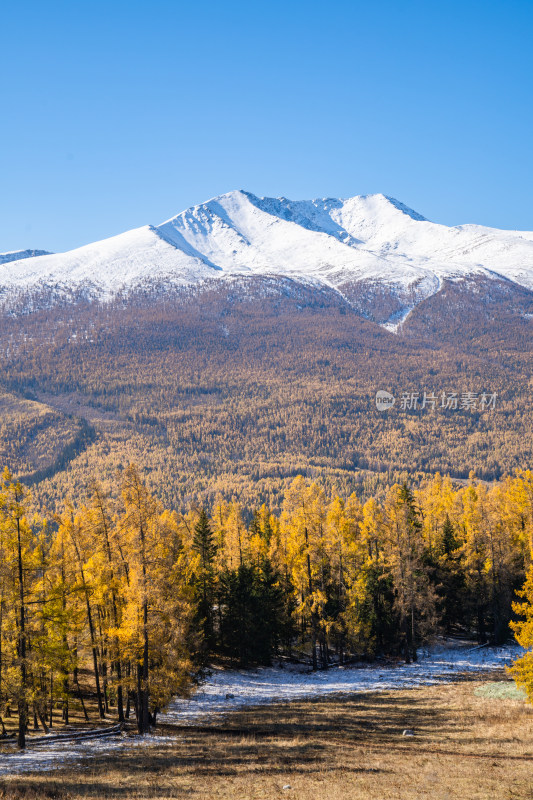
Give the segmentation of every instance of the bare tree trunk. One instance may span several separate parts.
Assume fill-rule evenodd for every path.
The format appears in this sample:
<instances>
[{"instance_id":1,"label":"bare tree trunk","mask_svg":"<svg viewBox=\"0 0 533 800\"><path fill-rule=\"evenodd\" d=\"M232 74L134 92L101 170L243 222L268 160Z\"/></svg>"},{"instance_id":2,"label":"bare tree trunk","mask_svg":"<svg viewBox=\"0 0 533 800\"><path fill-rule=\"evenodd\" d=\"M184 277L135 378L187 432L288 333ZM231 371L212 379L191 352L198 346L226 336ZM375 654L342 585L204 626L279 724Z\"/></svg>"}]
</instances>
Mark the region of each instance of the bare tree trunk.
<instances>
[{"instance_id":1,"label":"bare tree trunk","mask_svg":"<svg viewBox=\"0 0 533 800\"><path fill-rule=\"evenodd\" d=\"M75 682L78 690L78 694L84 715L84 719L88 722L89 721L89 717L84 702L82 693L77 674L77 670L76 669Z\"/></svg>"},{"instance_id":2,"label":"bare tree trunk","mask_svg":"<svg viewBox=\"0 0 533 800\"><path fill-rule=\"evenodd\" d=\"M37 700L34 704L34 713L38 718L45 734L49 733L49 728L46 722L45 716L42 712L42 710Z\"/></svg>"},{"instance_id":3,"label":"bare tree trunk","mask_svg":"<svg viewBox=\"0 0 533 800\"><path fill-rule=\"evenodd\" d=\"M149 660L148 611L147 586L147 577L144 528L141 522L140 528L141 550L143 582L143 646L142 669L142 692L140 698L141 703L139 711L140 718L142 718L142 732L146 732L149 728L150 724L149 719Z\"/></svg>"},{"instance_id":4,"label":"bare tree trunk","mask_svg":"<svg viewBox=\"0 0 533 800\"><path fill-rule=\"evenodd\" d=\"M148 660L149 654L148 629L148 612L147 601L145 597L143 609L143 634L144 638L143 655L143 703L142 708L143 724L143 728L145 731L149 729L149 692L148 688L149 672L149 664Z\"/></svg>"},{"instance_id":5,"label":"bare tree trunk","mask_svg":"<svg viewBox=\"0 0 533 800\"><path fill-rule=\"evenodd\" d=\"M53 728L53 691L54 687L53 680L53 669L50 672L50 695L49 718L49 726Z\"/></svg>"},{"instance_id":6,"label":"bare tree trunk","mask_svg":"<svg viewBox=\"0 0 533 800\"><path fill-rule=\"evenodd\" d=\"M316 613L311 610L312 645L312 667L313 671L317 671L317 655L316 651L317 639L317 626ZM311 567L311 563L309 550L308 533L307 527L305 527L304 532L306 548L307 548L307 562L308 588L309 596L311 599L313 591Z\"/></svg>"},{"instance_id":7,"label":"bare tree trunk","mask_svg":"<svg viewBox=\"0 0 533 800\"><path fill-rule=\"evenodd\" d=\"M18 713L19 719L17 743L20 749L24 749L26 742L26 733L28 712L27 707L27 676L26 653L25 605L23 569L20 518L17 516L18 566L19 592L19 646L18 646L20 662L20 691L18 701Z\"/></svg>"},{"instance_id":8,"label":"bare tree trunk","mask_svg":"<svg viewBox=\"0 0 533 800\"><path fill-rule=\"evenodd\" d=\"M97 649L90 605L87 589L85 593L86 597L86 601L87 615L89 627L92 648L93 668L95 679L96 690L99 715L102 720L105 716L102 699L102 695L99 676Z\"/></svg>"},{"instance_id":9,"label":"bare tree trunk","mask_svg":"<svg viewBox=\"0 0 533 800\"><path fill-rule=\"evenodd\" d=\"M95 487L95 495L103 526L105 546L105 550L111 575L111 581L114 582L114 571L110 539L106 513L103 498L98 487ZM122 674L120 649L118 637L117 635L114 640L115 656L114 666L117 676L117 703L118 719L120 723L124 721ZM118 618L117 599L114 587L111 593L114 628L118 630Z\"/></svg>"},{"instance_id":10,"label":"bare tree trunk","mask_svg":"<svg viewBox=\"0 0 533 800\"><path fill-rule=\"evenodd\" d=\"M83 567L83 562L77 541L71 531L71 537L76 555L85 598L88 624L90 635L95 682L99 715L101 719L105 719L99 675L97 647L88 587L85 579L85 575Z\"/></svg>"}]
</instances>

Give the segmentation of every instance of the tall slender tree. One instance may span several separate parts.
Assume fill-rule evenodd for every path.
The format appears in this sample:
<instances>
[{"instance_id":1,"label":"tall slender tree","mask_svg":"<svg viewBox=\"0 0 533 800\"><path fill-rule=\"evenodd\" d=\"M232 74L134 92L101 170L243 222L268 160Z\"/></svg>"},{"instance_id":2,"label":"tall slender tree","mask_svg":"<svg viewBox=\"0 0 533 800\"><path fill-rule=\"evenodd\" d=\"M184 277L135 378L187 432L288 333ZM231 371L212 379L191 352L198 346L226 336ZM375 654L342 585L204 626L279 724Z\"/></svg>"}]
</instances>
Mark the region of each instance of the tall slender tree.
<instances>
[{"instance_id":1,"label":"tall slender tree","mask_svg":"<svg viewBox=\"0 0 533 800\"><path fill-rule=\"evenodd\" d=\"M197 593L198 609L198 619L203 631L204 645L204 652L211 650L214 645L214 616L215 580L215 560L217 548L207 513L202 507L195 527L192 544L192 548L199 558L194 581Z\"/></svg>"}]
</instances>

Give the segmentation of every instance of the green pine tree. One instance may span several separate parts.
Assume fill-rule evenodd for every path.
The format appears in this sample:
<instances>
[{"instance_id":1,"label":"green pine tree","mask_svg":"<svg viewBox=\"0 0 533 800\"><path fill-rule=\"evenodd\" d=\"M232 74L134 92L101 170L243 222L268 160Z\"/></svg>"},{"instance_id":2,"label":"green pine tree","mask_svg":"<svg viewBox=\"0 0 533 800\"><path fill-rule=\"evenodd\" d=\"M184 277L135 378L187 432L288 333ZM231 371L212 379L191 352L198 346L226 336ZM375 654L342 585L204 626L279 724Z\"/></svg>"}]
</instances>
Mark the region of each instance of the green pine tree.
<instances>
[{"instance_id":1,"label":"green pine tree","mask_svg":"<svg viewBox=\"0 0 533 800\"><path fill-rule=\"evenodd\" d=\"M206 511L202 508L198 521L195 526L192 546L194 551L199 554L199 567L193 579L196 592L197 610L197 621L203 632L203 643L204 657L214 649L214 614L213 610L215 593L215 558L217 550L214 537Z\"/></svg>"}]
</instances>

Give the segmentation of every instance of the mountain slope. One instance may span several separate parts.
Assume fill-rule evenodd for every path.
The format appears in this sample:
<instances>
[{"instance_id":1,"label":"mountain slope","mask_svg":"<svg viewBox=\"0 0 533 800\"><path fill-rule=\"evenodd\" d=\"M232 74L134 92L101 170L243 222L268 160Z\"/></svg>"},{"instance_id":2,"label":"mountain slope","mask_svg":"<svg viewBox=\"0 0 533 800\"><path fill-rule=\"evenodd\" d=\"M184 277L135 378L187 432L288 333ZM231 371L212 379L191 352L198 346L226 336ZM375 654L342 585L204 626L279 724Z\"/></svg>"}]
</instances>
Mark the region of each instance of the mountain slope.
<instances>
[{"instance_id":1,"label":"mountain slope","mask_svg":"<svg viewBox=\"0 0 533 800\"><path fill-rule=\"evenodd\" d=\"M347 493L374 491L377 484L405 480L405 471L425 473L438 470L464 480L472 469L488 480L533 463L533 416L530 409L533 342L529 321L491 319L496 307L504 304L505 281L494 283L500 293L480 311L466 282L445 282L442 291L422 302L406 322L404 335L396 336L353 312L334 290L319 292L287 282L287 293L267 294L268 277L239 278L239 283L213 281L205 291L182 293L155 302L61 305L25 316L0 315L0 389L20 400L30 398L57 412L51 423L63 436L62 467L56 454L33 446L33 426L0 425L0 444L15 475L47 471L49 478L34 478L34 497L52 504L55 496L83 497L94 475L111 488L117 471L133 460L146 469L147 480L163 501L176 508L193 500L210 503L218 495L277 506L290 480L301 472ZM421 408L423 393L497 393L496 410ZM375 397L380 388L391 392L398 401L387 414L376 409ZM411 392L420 398L416 409L403 409L399 398ZM255 296L239 291L241 282L256 287ZM63 431L64 419L72 423Z\"/></svg>"},{"instance_id":2,"label":"mountain slope","mask_svg":"<svg viewBox=\"0 0 533 800\"><path fill-rule=\"evenodd\" d=\"M260 198L243 191L234 191L189 209L155 227L149 225L66 253L11 260L0 271L0 304L10 312L30 311L63 300L92 299L109 300L127 295L196 286L215 281L234 281L252 277L287 278L306 285L334 289L359 313L393 329L419 304L441 290L444 281L478 280L490 293L490 280L508 281L533 291L533 233L500 230L474 225L450 227L433 223L392 198L381 195L357 196L346 200L332 199L293 201L283 198Z\"/></svg>"},{"instance_id":3,"label":"mountain slope","mask_svg":"<svg viewBox=\"0 0 533 800\"><path fill-rule=\"evenodd\" d=\"M531 377L533 369L533 235L471 226L447 227L433 223L384 195L296 202L232 192L178 214L157 227L147 226L66 253L12 260L0 266L0 385L0 459L33 482L34 497L45 504L57 496L81 497L95 474L110 487L123 466L133 460L146 467L149 485L173 508L191 500L210 501L219 494L278 505L292 477L301 472L335 486L344 494L375 492L376 486L404 479L406 470L440 471L464 480L472 469L488 480L531 464L533 457L533 416L531 412ZM423 396L472 393L479 398L488 392L498 397L493 410L421 406ZM375 406L376 391L390 391L398 401L385 415ZM417 407L401 407L404 395L420 399Z\"/></svg>"},{"instance_id":4,"label":"mountain slope","mask_svg":"<svg viewBox=\"0 0 533 800\"><path fill-rule=\"evenodd\" d=\"M175 282L188 283L207 276L208 270L203 260L190 252L178 249L151 226L145 226L114 237L61 254L45 255L20 261L13 261L5 265L0 276L0 285L8 302L10 297L21 291L51 288L63 289L65 292L85 288L89 294L110 298L139 283L169 277Z\"/></svg>"}]
</instances>

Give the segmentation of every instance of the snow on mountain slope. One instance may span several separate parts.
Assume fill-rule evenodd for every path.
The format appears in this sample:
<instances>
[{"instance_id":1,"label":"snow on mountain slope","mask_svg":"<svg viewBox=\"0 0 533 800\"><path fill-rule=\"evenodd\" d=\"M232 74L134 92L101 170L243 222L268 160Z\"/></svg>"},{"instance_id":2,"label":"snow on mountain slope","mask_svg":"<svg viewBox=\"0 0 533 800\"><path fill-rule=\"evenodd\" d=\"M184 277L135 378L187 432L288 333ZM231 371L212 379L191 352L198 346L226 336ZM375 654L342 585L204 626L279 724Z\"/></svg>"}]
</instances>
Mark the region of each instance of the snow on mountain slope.
<instances>
[{"instance_id":1,"label":"snow on mountain slope","mask_svg":"<svg viewBox=\"0 0 533 800\"><path fill-rule=\"evenodd\" d=\"M371 268L379 269L380 257L368 251L355 251L325 230L308 225L306 219L296 222L281 218L251 201L251 196L243 192L233 192L182 213L158 227L160 232L177 246L184 240L192 247L206 256L210 262L218 264L224 272L234 275L253 274L288 274L328 282L329 276L343 270L351 274Z\"/></svg>"},{"instance_id":2,"label":"snow on mountain slope","mask_svg":"<svg viewBox=\"0 0 533 800\"><path fill-rule=\"evenodd\" d=\"M401 313L438 291L444 279L458 280L471 276L511 280L533 290L533 233L500 230L474 225L450 227L433 223L392 198L381 195L358 196L345 200L330 198L308 201L292 201L285 198L260 198L243 191L234 191L182 212L157 227L147 226L62 254L11 260L0 271L0 291L3 307L9 307L11 297L52 287L67 292L82 288L91 296L105 298L141 288L198 284L207 279L241 279L251 275L289 277L310 284L331 286L350 298L354 287L379 286L401 298Z\"/></svg>"},{"instance_id":3,"label":"snow on mountain slope","mask_svg":"<svg viewBox=\"0 0 533 800\"><path fill-rule=\"evenodd\" d=\"M487 271L496 272L518 282L518 275L524 275L524 285L533 287L533 232L506 231L475 225L450 227L430 222L420 215L392 198L378 194L367 196L358 196L345 200L328 199L292 202L283 198L275 201L250 197L251 201L273 213L282 212L285 219L292 219L302 225L308 223L329 233L355 249L372 253L374 257L387 260L391 277L408 269L408 265L418 270L430 271L442 278Z\"/></svg>"},{"instance_id":4,"label":"snow on mountain slope","mask_svg":"<svg viewBox=\"0 0 533 800\"><path fill-rule=\"evenodd\" d=\"M200 255L194 254L189 246L181 249L170 243L153 227L146 226L61 254L47 255L11 262L5 265L0 274L0 289L7 297L14 292L41 287L55 287L71 289L83 286L98 296L111 297L135 285L166 279L174 284L188 284L208 276L218 268L207 265Z\"/></svg>"},{"instance_id":5,"label":"snow on mountain slope","mask_svg":"<svg viewBox=\"0 0 533 800\"><path fill-rule=\"evenodd\" d=\"M259 198L242 191L227 194L190 209L162 224L158 229L178 246L177 235L221 267L225 274L287 274L310 278L338 287L349 281L365 281L384 282L405 289L423 282L436 290L440 284L435 275L452 277L466 273L487 272L481 264L461 265L435 259L429 268L426 257L413 259L397 243L386 247L386 232L396 235L406 227L405 220L420 222L424 219L413 212L406 213L403 206L380 195L353 198L347 202L332 199L294 202L285 199Z\"/></svg>"}]
</instances>

